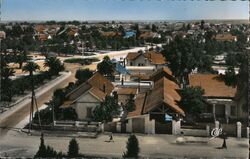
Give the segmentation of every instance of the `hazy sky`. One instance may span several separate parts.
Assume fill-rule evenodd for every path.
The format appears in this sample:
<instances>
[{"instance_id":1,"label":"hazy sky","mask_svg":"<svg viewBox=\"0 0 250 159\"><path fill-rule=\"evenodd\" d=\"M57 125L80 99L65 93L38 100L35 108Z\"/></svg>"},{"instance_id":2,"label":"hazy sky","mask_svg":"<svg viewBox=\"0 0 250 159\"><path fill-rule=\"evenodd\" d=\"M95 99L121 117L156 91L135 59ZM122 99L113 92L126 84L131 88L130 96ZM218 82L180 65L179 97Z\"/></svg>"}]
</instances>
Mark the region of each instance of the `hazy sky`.
<instances>
[{"instance_id":1,"label":"hazy sky","mask_svg":"<svg viewBox=\"0 0 250 159\"><path fill-rule=\"evenodd\" d=\"M248 1L221 1L217 0L213 1L207 1L203 0L199 1L195 0L194 1L188 0L187 1L179 0L171 1L173 0L3 0L2 13L2 19L5 20L181 20L204 19L248 19Z\"/></svg>"}]
</instances>

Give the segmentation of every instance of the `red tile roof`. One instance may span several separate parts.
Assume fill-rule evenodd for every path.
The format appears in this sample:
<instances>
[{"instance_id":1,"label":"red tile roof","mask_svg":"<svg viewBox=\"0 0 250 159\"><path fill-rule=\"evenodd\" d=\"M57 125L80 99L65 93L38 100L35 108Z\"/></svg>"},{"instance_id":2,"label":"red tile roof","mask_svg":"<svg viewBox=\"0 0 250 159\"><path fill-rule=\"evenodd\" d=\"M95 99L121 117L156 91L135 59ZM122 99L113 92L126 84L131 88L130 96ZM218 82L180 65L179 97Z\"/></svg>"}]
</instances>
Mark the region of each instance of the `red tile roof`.
<instances>
[{"instance_id":1,"label":"red tile roof","mask_svg":"<svg viewBox=\"0 0 250 159\"><path fill-rule=\"evenodd\" d=\"M165 58L161 53L153 51L149 51L149 52L144 53L144 57L148 59L152 64L161 64L159 65L165 64L167 63Z\"/></svg>"},{"instance_id":2,"label":"red tile roof","mask_svg":"<svg viewBox=\"0 0 250 159\"><path fill-rule=\"evenodd\" d=\"M215 38L216 40L221 41L234 41L237 37L238 36L234 36L229 33L225 34L217 34Z\"/></svg>"},{"instance_id":3,"label":"red tile roof","mask_svg":"<svg viewBox=\"0 0 250 159\"><path fill-rule=\"evenodd\" d=\"M174 82L170 80L165 77L162 77L161 79L155 82L154 87L153 89L145 93L137 95L136 100L135 98L136 110L134 111L129 113L128 115L129 117L146 114L147 113L155 109L156 107L160 106L165 105L170 108L175 112L185 116L185 112L179 107L177 103L181 98L177 91L179 89L178 85Z\"/></svg>"},{"instance_id":4,"label":"red tile roof","mask_svg":"<svg viewBox=\"0 0 250 159\"><path fill-rule=\"evenodd\" d=\"M130 60L131 61L135 60L136 59L141 55L142 55L147 59L153 64L160 64L158 65L166 64L167 62L165 58L161 53L153 51L149 51L144 53L132 52L128 53L126 59Z\"/></svg>"},{"instance_id":5,"label":"red tile roof","mask_svg":"<svg viewBox=\"0 0 250 159\"><path fill-rule=\"evenodd\" d=\"M204 96L209 97L228 97L232 98L235 97L236 92L236 88L231 87L226 85L224 82L222 78L222 75L208 74L194 74L189 76L189 81L191 86L199 86L205 90L205 92Z\"/></svg>"},{"instance_id":6,"label":"red tile roof","mask_svg":"<svg viewBox=\"0 0 250 159\"><path fill-rule=\"evenodd\" d=\"M150 78L152 81L156 81L162 78L163 77L165 77L173 81L175 81L175 79L173 75L172 74L171 70L167 67L162 67L162 68L153 73L150 77Z\"/></svg>"},{"instance_id":7,"label":"red tile roof","mask_svg":"<svg viewBox=\"0 0 250 159\"><path fill-rule=\"evenodd\" d=\"M96 72L93 76L84 83L80 85L68 94L66 95L67 101L64 102L64 103L62 107L66 107L64 105L69 106L83 94L86 92L89 92L99 100L102 101L104 100L105 96L110 94L114 88L113 84L107 79L98 72ZM105 91L104 89L105 86Z\"/></svg>"},{"instance_id":8,"label":"red tile roof","mask_svg":"<svg viewBox=\"0 0 250 159\"><path fill-rule=\"evenodd\" d=\"M130 60L131 61L135 59L141 55L142 53L135 52L131 52L127 54L126 59Z\"/></svg>"},{"instance_id":9,"label":"red tile roof","mask_svg":"<svg viewBox=\"0 0 250 159\"><path fill-rule=\"evenodd\" d=\"M98 72L96 72L87 82L94 87L98 88L98 89L103 91L104 92L109 95L112 91L114 88L113 84L111 82ZM105 91L103 90L104 88L104 84L105 86Z\"/></svg>"}]
</instances>

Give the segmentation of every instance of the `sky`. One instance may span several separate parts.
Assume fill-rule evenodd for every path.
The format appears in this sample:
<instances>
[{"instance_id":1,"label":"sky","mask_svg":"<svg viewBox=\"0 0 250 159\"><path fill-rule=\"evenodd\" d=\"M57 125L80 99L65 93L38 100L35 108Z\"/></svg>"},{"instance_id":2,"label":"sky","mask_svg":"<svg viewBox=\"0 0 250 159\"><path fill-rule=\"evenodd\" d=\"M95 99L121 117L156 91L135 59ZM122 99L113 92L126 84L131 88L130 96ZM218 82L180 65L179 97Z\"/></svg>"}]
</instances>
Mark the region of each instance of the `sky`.
<instances>
[{"instance_id":1,"label":"sky","mask_svg":"<svg viewBox=\"0 0 250 159\"><path fill-rule=\"evenodd\" d=\"M82 21L91 20L189 20L212 19L248 19L249 3L248 1L223 1L217 0L213 1L197 0L192 1L190 0L185 1L183 0L2 0L2 20L7 21L20 20L18 21L41 20L55 20L59 21L66 20L78 20Z\"/></svg>"}]
</instances>

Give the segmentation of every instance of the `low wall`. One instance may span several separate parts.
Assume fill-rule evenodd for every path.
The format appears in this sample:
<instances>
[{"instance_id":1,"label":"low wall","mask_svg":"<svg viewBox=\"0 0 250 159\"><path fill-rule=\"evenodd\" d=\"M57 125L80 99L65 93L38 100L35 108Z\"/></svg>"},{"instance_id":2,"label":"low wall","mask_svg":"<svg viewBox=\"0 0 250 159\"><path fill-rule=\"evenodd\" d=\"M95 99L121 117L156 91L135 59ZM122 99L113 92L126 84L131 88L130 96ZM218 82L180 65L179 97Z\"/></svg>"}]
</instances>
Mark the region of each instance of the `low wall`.
<instances>
[{"instance_id":1,"label":"low wall","mask_svg":"<svg viewBox=\"0 0 250 159\"><path fill-rule=\"evenodd\" d=\"M104 131L109 132L116 132L116 122L111 122L109 123L104 123L104 127L103 125L104 128Z\"/></svg>"},{"instance_id":2,"label":"low wall","mask_svg":"<svg viewBox=\"0 0 250 159\"><path fill-rule=\"evenodd\" d=\"M128 122L126 124L126 132L131 133L140 133L155 134L155 121L154 119L150 120L148 113L147 115L137 116L139 117L128 118Z\"/></svg>"},{"instance_id":3,"label":"low wall","mask_svg":"<svg viewBox=\"0 0 250 159\"><path fill-rule=\"evenodd\" d=\"M209 136L209 132L208 134L207 130L192 129L180 129L180 133L186 136L200 136L205 137Z\"/></svg>"},{"instance_id":4,"label":"low wall","mask_svg":"<svg viewBox=\"0 0 250 159\"><path fill-rule=\"evenodd\" d=\"M181 121L177 121L173 120L172 123L172 134L176 135L180 135L180 134L188 136L198 136L205 137L210 136L210 127L208 125L202 129L201 128L203 127L199 127L199 129L192 128L188 129L188 126L184 127L185 128L181 127Z\"/></svg>"}]
</instances>

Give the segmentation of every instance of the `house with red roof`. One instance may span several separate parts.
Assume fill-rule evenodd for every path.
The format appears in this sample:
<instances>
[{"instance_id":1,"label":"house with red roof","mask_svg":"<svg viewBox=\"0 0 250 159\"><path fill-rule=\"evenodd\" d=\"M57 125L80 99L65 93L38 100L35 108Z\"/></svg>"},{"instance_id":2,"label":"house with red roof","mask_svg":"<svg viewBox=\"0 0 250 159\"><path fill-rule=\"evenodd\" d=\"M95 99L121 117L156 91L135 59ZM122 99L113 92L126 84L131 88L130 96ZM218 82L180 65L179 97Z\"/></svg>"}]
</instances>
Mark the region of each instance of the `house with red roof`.
<instances>
[{"instance_id":1,"label":"house with red roof","mask_svg":"<svg viewBox=\"0 0 250 159\"><path fill-rule=\"evenodd\" d=\"M204 96L208 102L209 104L206 109L207 112L213 114L215 119L218 120L225 121L228 123L230 119L232 119L237 118L242 115L242 109L236 104L235 99L237 88L231 86L227 86L224 82L223 79L223 75L211 74L193 74L189 76L189 82L190 86L200 86L205 92Z\"/></svg>"},{"instance_id":2,"label":"house with red roof","mask_svg":"<svg viewBox=\"0 0 250 159\"><path fill-rule=\"evenodd\" d=\"M67 108L71 107L74 108L77 114L79 120L82 120L89 121L93 120L93 112L94 108L102 102L103 102L106 96L111 94L114 88L113 84L107 79L98 72L96 72L93 76L84 83L80 85L76 88L66 95L66 100L60 108Z\"/></svg>"},{"instance_id":3,"label":"house with red roof","mask_svg":"<svg viewBox=\"0 0 250 159\"><path fill-rule=\"evenodd\" d=\"M178 104L181 98L178 92L179 88L178 84L175 82L174 78L171 73L171 72L168 68L164 67L156 72L151 76L151 80L152 80L154 84L152 88L148 91L137 94L135 100L135 104L136 106L134 111L128 113L128 117L127 118L128 122L127 127L128 132L147 133L167 133L172 134L172 125L171 121L167 121L166 117L169 117L173 119L184 117L186 113L182 109Z\"/></svg>"}]
</instances>

